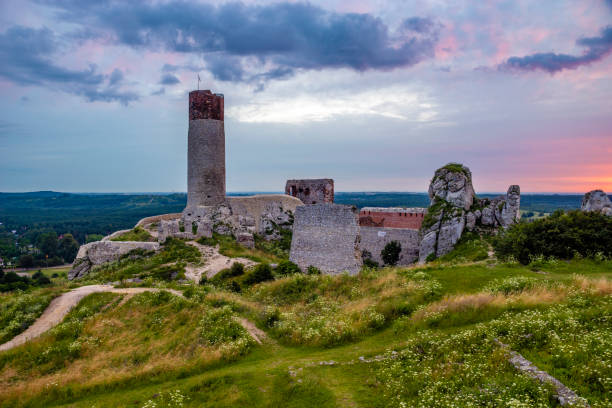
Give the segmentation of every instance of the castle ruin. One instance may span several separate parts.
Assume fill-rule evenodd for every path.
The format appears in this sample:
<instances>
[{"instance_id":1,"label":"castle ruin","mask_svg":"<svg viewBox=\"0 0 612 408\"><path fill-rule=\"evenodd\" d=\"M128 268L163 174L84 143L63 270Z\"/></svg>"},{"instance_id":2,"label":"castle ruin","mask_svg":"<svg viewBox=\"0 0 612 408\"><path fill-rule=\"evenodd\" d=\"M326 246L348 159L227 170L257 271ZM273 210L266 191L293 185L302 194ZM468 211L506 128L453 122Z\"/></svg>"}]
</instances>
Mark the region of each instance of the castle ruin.
<instances>
[{"instance_id":1,"label":"castle ruin","mask_svg":"<svg viewBox=\"0 0 612 408\"><path fill-rule=\"evenodd\" d=\"M306 205L319 204L325 203L330 204L334 202L334 183L333 179L302 179L298 180L287 180L285 188L285 194L298 198Z\"/></svg>"}]
</instances>

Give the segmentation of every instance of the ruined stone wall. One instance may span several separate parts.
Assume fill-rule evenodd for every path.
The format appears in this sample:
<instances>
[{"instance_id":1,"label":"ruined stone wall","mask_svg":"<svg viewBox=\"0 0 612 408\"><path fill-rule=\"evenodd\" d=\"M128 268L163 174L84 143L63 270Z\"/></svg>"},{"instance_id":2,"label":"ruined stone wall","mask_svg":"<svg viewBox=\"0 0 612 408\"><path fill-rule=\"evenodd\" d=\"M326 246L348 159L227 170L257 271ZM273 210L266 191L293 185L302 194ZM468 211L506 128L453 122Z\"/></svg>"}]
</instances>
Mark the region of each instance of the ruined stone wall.
<instances>
[{"instance_id":1,"label":"ruined stone wall","mask_svg":"<svg viewBox=\"0 0 612 408\"><path fill-rule=\"evenodd\" d=\"M422 223L427 210L423 208L393 208L365 207L360 210L359 217L359 225L363 227L378 227L397 228L420 229Z\"/></svg>"},{"instance_id":2,"label":"ruined stone wall","mask_svg":"<svg viewBox=\"0 0 612 408\"><path fill-rule=\"evenodd\" d=\"M255 229L258 233L264 235L267 221L272 221L279 225L284 224L293 220L293 215L297 207L304 204L298 199L290 196L279 194L272 195L260 195L232 197L226 197L233 215L237 216L250 217L254 219ZM289 218L287 212L292 213Z\"/></svg>"},{"instance_id":3,"label":"ruined stone wall","mask_svg":"<svg viewBox=\"0 0 612 408\"><path fill-rule=\"evenodd\" d=\"M209 90L190 92L189 97L188 163L188 196L187 207L218 205L225 201L225 139L223 115L223 95L212 94Z\"/></svg>"},{"instance_id":4,"label":"ruined stone wall","mask_svg":"<svg viewBox=\"0 0 612 408\"><path fill-rule=\"evenodd\" d=\"M304 271L311 265L320 269L323 273L334 274L345 272L352 274L357 274L361 268L362 264L361 254L359 250L359 229L357 215L357 211L351 206L332 204L301 205L296 208L290 256L290 260L295 263Z\"/></svg>"},{"instance_id":5,"label":"ruined stone wall","mask_svg":"<svg viewBox=\"0 0 612 408\"><path fill-rule=\"evenodd\" d=\"M420 234L418 230L412 229L387 228L373 227L366 227L360 226L360 238L359 247L364 258L368 257L382 266L384 263L381 257L381 252L387 243L394 241L400 242L401 247L400 258L397 265L408 265L413 263L418 260L420 239Z\"/></svg>"},{"instance_id":6,"label":"ruined stone wall","mask_svg":"<svg viewBox=\"0 0 612 408\"><path fill-rule=\"evenodd\" d=\"M304 179L302 180L288 180L286 183L285 194L298 198L306 205L326 203L334 203L334 184L333 179Z\"/></svg>"}]
</instances>

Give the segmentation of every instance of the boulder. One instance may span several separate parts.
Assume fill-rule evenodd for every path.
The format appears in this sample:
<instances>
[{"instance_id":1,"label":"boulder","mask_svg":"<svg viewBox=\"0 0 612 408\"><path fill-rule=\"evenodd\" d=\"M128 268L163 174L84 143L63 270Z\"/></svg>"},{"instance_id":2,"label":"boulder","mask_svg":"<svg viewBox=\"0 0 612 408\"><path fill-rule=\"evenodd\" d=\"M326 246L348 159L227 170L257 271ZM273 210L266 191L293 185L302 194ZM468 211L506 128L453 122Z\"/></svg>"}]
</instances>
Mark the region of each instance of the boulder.
<instances>
[{"instance_id":1,"label":"boulder","mask_svg":"<svg viewBox=\"0 0 612 408\"><path fill-rule=\"evenodd\" d=\"M599 212L605 215L612 216L612 202L608 196L604 191L600 190L593 190L586 193L583 198L581 206L582 211L588 211Z\"/></svg>"},{"instance_id":2,"label":"boulder","mask_svg":"<svg viewBox=\"0 0 612 408\"><path fill-rule=\"evenodd\" d=\"M122 256L134 250L139 249L147 251L158 251L161 245L156 242L117 241L98 241L87 244L81 246L76 257L71 270L68 274L68 280L80 278L87 275L92 267L101 264L118 260Z\"/></svg>"},{"instance_id":3,"label":"boulder","mask_svg":"<svg viewBox=\"0 0 612 408\"><path fill-rule=\"evenodd\" d=\"M436 199L441 199L451 204L455 207L463 208L465 210L469 210L472 206L475 195L472 183L472 176L470 171L467 167L455 163L451 163L437 170L430 184L428 192L431 201L430 205L433 205Z\"/></svg>"}]
</instances>

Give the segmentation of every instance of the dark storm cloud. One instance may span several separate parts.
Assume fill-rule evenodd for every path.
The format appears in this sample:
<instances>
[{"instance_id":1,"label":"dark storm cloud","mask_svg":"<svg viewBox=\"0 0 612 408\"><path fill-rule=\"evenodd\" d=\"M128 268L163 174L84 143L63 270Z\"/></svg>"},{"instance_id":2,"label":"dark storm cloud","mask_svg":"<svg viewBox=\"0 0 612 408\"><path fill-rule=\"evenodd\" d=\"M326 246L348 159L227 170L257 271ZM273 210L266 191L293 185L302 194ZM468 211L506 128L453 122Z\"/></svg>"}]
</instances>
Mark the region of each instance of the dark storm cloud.
<instances>
[{"instance_id":1,"label":"dark storm cloud","mask_svg":"<svg viewBox=\"0 0 612 408\"><path fill-rule=\"evenodd\" d=\"M409 19L404 24L418 34L395 33L380 19L368 14L344 13L331 12L307 3L279 3L267 5L247 5L238 2L222 4L218 6L179 1L156 3L124 2L84 2L72 0L46 3L59 9L58 16L65 20L110 31L117 42L128 46L188 53L203 53L212 73L221 80L251 80L245 73L245 67L237 63L236 58L252 57L262 65L266 63L275 65L268 74L272 79L280 66L284 78L289 70L346 67L361 71L374 69L385 70L413 65L426 58L433 56L438 34L429 28L432 24L429 20L418 18ZM208 58L208 54L213 54L215 58Z\"/></svg>"},{"instance_id":2,"label":"dark storm cloud","mask_svg":"<svg viewBox=\"0 0 612 408\"><path fill-rule=\"evenodd\" d=\"M160 81L160 84L165 85L173 85L177 84L181 82L175 75L171 74L168 73L163 75Z\"/></svg>"},{"instance_id":3,"label":"dark storm cloud","mask_svg":"<svg viewBox=\"0 0 612 408\"><path fill-rule=\"evenodd\" d=\"M612 27L609 26L601 30L601 35L597 37L582 38L576 41L577 44L586 48L583 54L578 56L566 54L548 53L538 53L522 57L512 57L499 67L503 69L520 70L525 71L542 70L552 74L567 69L574 69L600 60L612 52Z\"/></svg>"},{"instance_id":4,"label":"dark storm cloud","mask_svg":"<svg viewBox=\"0 0 612 408\"><path fill-rule=\"evenodd\" d=\"M59 47L56 37L52 31L46 28L36 29L19 26L13 26L0 35L0 58L3 62L0 66L0 75L10 81L22 85L41 85L59 89L65 92L83 96L90 101L117 101L126 104L139 98L135 93L119 91L118 86L123 79L123 73L116 69L108 76L96 72L95 66L91 65L85 70L74 70L62 67L53 62L53 58Z\"/></svg>"}]
</instances>

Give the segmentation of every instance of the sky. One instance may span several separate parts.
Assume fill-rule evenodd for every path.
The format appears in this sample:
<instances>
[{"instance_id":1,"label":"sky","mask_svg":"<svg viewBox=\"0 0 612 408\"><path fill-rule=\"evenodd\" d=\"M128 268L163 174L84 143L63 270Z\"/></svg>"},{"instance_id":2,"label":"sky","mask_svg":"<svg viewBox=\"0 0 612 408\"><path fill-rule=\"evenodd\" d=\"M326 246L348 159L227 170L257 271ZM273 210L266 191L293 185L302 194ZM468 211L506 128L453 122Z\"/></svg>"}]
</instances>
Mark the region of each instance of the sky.
<instances>
[{"instance_id":1,"label":"sky","mask_svg":"<svg viewBox=\"0 0 612 408\"><path fill-rule=\"evenodd\" d=\"M426 191L435 169L449 162L461 162L471 169L476 192L504 192L510 184L519 184L523 192L585 192L598 187L612 193L612 0L481 0L395 0L258 1L220 2L166 0L158 1L0 0L0 191L135 192L186 192L187 126L188 92L198 87L225 94L227 191L282 191L287 178L334 178L336 191Z\"/></svg>"}]
</instances>

